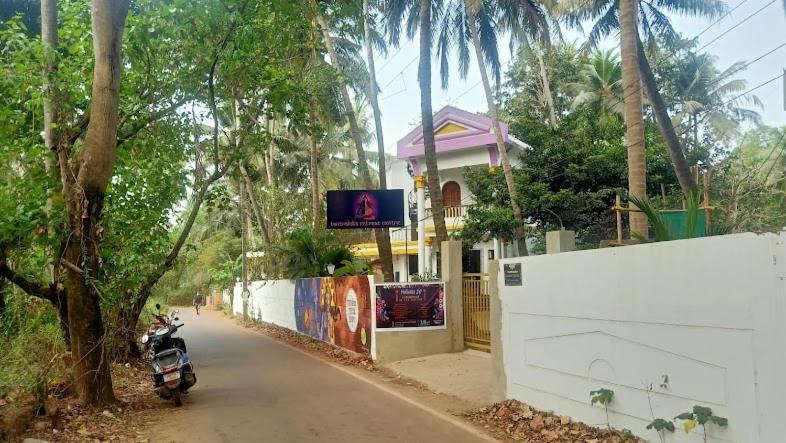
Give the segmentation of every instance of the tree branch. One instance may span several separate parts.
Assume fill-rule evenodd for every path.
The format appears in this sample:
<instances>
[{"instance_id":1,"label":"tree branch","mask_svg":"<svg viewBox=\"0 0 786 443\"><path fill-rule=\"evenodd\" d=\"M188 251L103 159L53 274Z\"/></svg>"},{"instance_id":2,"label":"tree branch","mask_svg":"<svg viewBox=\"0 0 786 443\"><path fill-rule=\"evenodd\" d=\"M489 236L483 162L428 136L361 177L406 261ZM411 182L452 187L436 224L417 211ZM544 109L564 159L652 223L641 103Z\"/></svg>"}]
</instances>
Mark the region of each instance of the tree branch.
<instances>
[{"instance_id":1,"label":"tree branch","mask_svg":"<svg viewBox=\"0 0 786 443\"><path fill-rule=\"evenodd\" d=\"M49 286L30 281L21 275L12 270L8 265L4 257L0 257L0 277L4 278L14 284L29 295L48 300L56 306L58 306L59 300L58 292L54 286L50 285Z\"/></svg>"},{"instance_id":2,"label":"tree branch","mask_svg":"<svg viewBox=\"0 0 786 443\"><path fill-rule=\"evenodd\" d=\"M120 127L117 143L118 147L135 136L141 131L151 124L157 121L175 111L181 106L189 101L194 97L187 96L178 100L166 107L150 114L146 118L140 119L129 125L130 127L125 131Z\"/></svg>"}]
</instances>

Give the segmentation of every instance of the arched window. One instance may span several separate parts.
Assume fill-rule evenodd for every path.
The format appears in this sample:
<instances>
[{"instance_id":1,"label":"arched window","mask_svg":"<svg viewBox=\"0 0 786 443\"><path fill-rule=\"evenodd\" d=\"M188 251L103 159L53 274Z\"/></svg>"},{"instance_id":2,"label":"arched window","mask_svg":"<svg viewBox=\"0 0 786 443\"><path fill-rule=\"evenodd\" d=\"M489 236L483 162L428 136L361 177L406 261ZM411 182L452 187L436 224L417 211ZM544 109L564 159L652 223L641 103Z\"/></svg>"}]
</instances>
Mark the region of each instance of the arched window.
<instances>
[{"instance_id":1,"label":"arched window","mask_svg":"<svg viewBox=\"0 0 786 443\"><path fill-rule=\"evenodd\" d=\"M443 199L443 207L456 207L461 206L461 191L460 187L458 183L454 181L449 181L444 184L442 189Z\"/></svg>"}]
</instances>

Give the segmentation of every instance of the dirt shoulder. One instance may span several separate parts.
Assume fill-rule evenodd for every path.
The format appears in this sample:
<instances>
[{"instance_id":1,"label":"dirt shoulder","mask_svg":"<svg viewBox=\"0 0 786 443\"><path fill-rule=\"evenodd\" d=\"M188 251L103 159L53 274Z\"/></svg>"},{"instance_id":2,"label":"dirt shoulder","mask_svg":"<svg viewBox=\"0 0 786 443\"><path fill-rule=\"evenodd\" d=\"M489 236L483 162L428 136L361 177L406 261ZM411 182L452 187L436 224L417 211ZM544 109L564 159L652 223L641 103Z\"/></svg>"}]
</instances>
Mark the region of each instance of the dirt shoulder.
<instances>
[{"instance_id":1,"label":"dirt shoulder","mask_svg":"<svg viewBox=\"0 0 786 443\"><path fill-rule=\"evenodd\" d=\"M141 362L133 364L115 364L112 369L114 388L118 403L110 407L102 408L84 407L73 398L57 398L51 395L49 400L55 405L52 415L33 415L30 426L23 434L23 438L33 438L45 441L71 443L80 442L109 442L116 441L145 443L149 441L145 435L144 430L151 420L158 416L169 405L159 400L152 391L146 367ZM22 440L19 436L14 440Z\"/></svg>"}]
</instances>

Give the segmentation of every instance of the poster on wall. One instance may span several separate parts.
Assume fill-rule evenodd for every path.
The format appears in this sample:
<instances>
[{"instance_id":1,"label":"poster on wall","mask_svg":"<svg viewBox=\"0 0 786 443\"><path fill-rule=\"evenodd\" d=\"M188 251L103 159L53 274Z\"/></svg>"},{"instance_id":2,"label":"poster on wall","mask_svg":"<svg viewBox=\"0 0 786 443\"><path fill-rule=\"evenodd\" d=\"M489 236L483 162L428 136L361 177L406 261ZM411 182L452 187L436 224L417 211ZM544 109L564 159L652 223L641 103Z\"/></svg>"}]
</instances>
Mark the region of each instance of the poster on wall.
<instances>
[{"instance_id":1,"label":"poster on wall","mask_svg":"<svg viewBox=\"0 0 786 443\"><path fill-rule=\"evenodd\" d=\"M298 332L357 353L370 354L372 336L371 332L372 318L371 297L368 276L348 276L336 278L318 278L300 279L296 281L294 303L296 325Z\"/></svg>"},{"instance_id":2,"label":"poster on wall","mask_svg":"<svg viewBox=\"0 0 786 443\"><path fill-rule=\"evenodd\" d=\"M444 296L444 283L414 283L412 284L399 284L377 285L376 290L376 324L377 330L398 330L403 331L429 329L446 329L445 301Z\"/></svg>"},{"instance_id":3,"label":"poster on wall","mask_svg":"<svg viewBox=\"0 0 786 443\"><path fill-rule=\"evenodd\" d=\"M327 229L382 228L404 227L404 198L402 189L394 189L392 190L360 190L338 191L327 191Z\"/></svg>"}]
</instances>

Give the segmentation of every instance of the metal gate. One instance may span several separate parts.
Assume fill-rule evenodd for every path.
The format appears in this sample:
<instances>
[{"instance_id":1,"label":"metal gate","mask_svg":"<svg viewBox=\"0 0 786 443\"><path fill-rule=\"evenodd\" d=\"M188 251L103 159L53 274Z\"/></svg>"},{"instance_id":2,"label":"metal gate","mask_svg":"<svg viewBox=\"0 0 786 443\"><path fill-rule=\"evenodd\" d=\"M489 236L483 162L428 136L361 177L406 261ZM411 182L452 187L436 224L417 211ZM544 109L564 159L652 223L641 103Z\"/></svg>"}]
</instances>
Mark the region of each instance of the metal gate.
<instances>
[{"instance_id":1,"label":"metal gate","mask_svg":"<svg viewBox=\"0 0 786 443\"><path fill-rule=\"evenodd\" d=\"M488 274L484 273L463 273L463 318L464 340L465 346L469 348L490 352L490 312L489 283Z\"/></svg>"}]
</instances>

